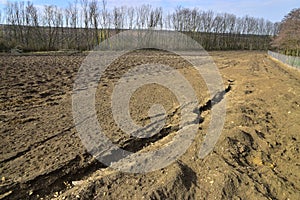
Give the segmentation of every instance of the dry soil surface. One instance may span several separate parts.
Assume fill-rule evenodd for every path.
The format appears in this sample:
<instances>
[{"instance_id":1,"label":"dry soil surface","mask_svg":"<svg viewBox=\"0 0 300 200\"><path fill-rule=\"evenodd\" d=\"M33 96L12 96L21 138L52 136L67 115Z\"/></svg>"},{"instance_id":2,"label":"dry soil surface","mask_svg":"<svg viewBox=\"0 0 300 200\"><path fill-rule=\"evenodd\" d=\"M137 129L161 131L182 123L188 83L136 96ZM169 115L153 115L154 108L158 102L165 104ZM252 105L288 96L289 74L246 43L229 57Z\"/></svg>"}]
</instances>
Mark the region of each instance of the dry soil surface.
<instances>
[{"instance_id":1,"label":"dry soil surface","mask_svg":"<svg viewBox=\"0 0 300 200\"><path fill-rule=\"evenodd\" d=\"M167 89L156 84L148 85L137 90L131 98L130 113L136 124L145 125L150 123L147 113L153 103L163 105L167 113L166 124L160 132L152 137L144 139L135 138L123 133L115 123L112 115L110 99L115 84L128 68L140 64L152 62L172 66L185 76L193 87L198 98L201 117L198 132L192 144L184 154L172 164L162 169L147 173L124 173L107 167L95 159L87 152L80 139L73 121L71 100L74 80L85 55L55 56L28 55L24 56L0 55L1 76L0 81L0 173L1 177L0 188L0 199L181 199L300 199L300 156L299 152L300 130L300 72L271 59L263 52L209 52L218 67L223 80L226 99L226 121L221 135L213 151L205 159L200 159L198 154L209 125L212 107L209 94L203 80L186 61L170 53L154 51L140 51L125 55L117 60L109 67L99 85L96 95L96 110L99 121L104 122L103 129L106 135L116 144L122 148L133 152L146 151L166 145L177 132L180 114L175 96Z\"/></svg>"}]
</instances>

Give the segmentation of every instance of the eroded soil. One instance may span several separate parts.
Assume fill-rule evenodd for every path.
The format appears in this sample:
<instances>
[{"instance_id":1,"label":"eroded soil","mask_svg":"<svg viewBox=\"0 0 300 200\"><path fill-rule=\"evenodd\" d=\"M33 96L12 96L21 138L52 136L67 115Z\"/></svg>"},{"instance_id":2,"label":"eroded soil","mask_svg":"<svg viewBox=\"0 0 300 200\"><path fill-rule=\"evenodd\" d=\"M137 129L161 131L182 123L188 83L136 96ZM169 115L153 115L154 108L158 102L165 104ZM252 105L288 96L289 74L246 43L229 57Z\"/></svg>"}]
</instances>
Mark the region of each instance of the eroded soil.
<instances>
[{"instance_id":1,"label":"eroded soil","mask_svg":"<svg viewBox=\"0 0 300 200\"><path fill-rule=\"evenodd\" d=\"M226 121L221 135L213 151L203 159L198 158L198 154L209 124L211 111L210 97L205 84L201 77L195 73L189 64L177 56L165 52L149 51L142 51L123 56L109 67L99 85L96 96L96 110L99 121L103 122L103 131L118 146L132 152L149 151L167 144L178 130L180 115L178 102L172 92L158 85L153 84L137 90L131 98L130 107L131 116L136 123L144 126L151 122L147 117L148 111L153 103L163 105L167 113L166 125L158 134L150 138L138 139L123 133L115 123L112 115L110 98L114 87L120 77L132 66L151 62L169 65L175 68L183 74L193 87L198 98L201 117L198 132L192 144L183 156L172 164L160 170L142 174L123 173L107 167L88 154L77 133L72 114L72 91L77 72L86 55L59 56L0 56L1 77L0 82L0 133L1 141L0 172L1 176L0 199L169 199L300 199L300 158L299 154L300 128L300 72L285 66L273 60L264 53L258 52L210 52L221 73L226 91Z\"/></svg>"}]
</instances>

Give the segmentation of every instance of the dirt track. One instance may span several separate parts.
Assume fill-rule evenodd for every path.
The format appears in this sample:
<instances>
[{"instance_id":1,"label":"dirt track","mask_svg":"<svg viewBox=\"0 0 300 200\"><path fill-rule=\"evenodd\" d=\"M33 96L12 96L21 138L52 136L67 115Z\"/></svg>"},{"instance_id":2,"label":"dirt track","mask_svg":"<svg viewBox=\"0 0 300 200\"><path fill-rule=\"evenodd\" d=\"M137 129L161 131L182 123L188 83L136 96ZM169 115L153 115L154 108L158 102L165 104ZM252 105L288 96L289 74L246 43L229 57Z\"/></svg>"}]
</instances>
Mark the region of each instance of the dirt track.
<instances>
[{"instance_id":1,"label":"dirt track","mask_svg":"<svg viewBox=\"0 0 300 200\"><path fill-rule=\"evenodd\" d=\"M226 93L227 101L226 120L222 134L214 150L204 159L197 158L198 153L209 123L210 107L205 105L209 99L203 81L188 69L188 64L169 54L156 52L141 52L138 60L133 56L128 55L119 60L106 74L106 78L99 86L97 93L97 116L100 121L106 121L108 125L104 129L112 140L126 150L137 151L159 147L168 142L177 129L176 102L172 94L157 86L150 86L137 92L132 98L133 104L131 113L136 122L144 125L149 123L145 117L152 102L164 104L170 117L166 127L156 136L146 140L139 140L125 136L113 122L109 100L114 84L122 73L124 63L135 63L140 64L155 60L158 63L165 63L175 67L184 74L194 87L200 103L199 108L204 108L201 113L203 120L199 125L199 133L185 154L173 164L161 170L143 174L130 174L118 172L107 168L87 153L78 136L73 122L71 98L74 79L85 55L63 56L0 56L1 77L0 82L0 126L1 144L0 170L1 178L0 199L49 199L53 198L64 199L178 199L298 199L300 195L300 156L299 151L300 131L300 72L285 66L269 58L264 52L210 52L219 69L228 92Z\"/></svg>"}]
</instances>

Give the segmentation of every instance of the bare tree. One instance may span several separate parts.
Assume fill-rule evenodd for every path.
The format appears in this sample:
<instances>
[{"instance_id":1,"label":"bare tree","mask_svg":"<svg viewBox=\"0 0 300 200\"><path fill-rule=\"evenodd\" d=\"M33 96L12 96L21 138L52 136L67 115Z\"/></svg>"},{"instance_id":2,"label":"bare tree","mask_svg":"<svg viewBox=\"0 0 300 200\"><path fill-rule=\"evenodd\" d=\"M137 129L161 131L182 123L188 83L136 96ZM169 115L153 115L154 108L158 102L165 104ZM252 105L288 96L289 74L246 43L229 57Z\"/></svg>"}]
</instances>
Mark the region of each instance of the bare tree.
<instances>
[{"instance_id":1,"label":"bare tree","mask_svg":"<svg viewBox=\"0 0 300 200\"><path fill-rule=\"evenodd\" d=\"M14 45L15 41L13 41L17 39L17 37L16 22L16 18L14 10L14 4L9 2L8 2L5 9L6 11L6 22L10 25L12 26L11 31L8 32L8 37L13 39L9 40L8 46L10 46Z\"/></svg>"},{"instance_id":2,"label":"bare tree","mask_svg":"<svg viewBox=\"0 0 300 200\"><path fill-rule=\"evenodd\" d=\"M99 14L99 8L98 1L96 0L92 0L89 4L89 12L90 12L89 14L90 22L92 26L94 29L94 37L96 41L96 44L99 44L100 42L100 40L98 34L98 27L99 23L98 21L100 12Z\"/></svg>"},{"instance_id":3,"label":"bare tree","mask_svg":"<svg viewBox=\"0 0 300 200\"><path fill-rule=\"evenodd\" d=\"M114 27L116 31L116 33L119 33L121 26L121 16L120 9L116 7L114 7L113 12L113 19Z\"/></svg>"},{"instance_id":4,"label":"bare tree","mask_svg":"<svg viewBox=\"0 0 300 200\"><path fill-rule=\"evenodd\" d=\"M210 10L211 11L202 12L202 20L204 31L205 32L211 32L212 30L212 26L214 18L214 12Z\"/></svg>"},{"instance_id":5,"label":"bare tree","mask_svg":"<svg viewBox=\"0 0 300 200\"><path fill-rule=\"evenodd\" d=\"M37 10L33 3L29 2L28 1L26 8L25 18L27 30L26 35L26 39L27 45L29 49L37 49L38 47L38 43L40 43L41 33L39 30L39 23Z\"/></svg>"},{"instance_id":6,"label":"bare tree","mask_svg":"<svg viewBox=\"0 0 300 200\"><path fill-rule=\"evenodd\" d=\"M299 56L300 54L300 8L296 9L293 9L289 14L285 16L281 23L278 36L276 38L273 43L273 45L284 52L285 54Z\"/></svg>"},{"instance_id":7,"label":"bare tree","mask_svg":"<svg viewBox=\"0 0 300 200\"><path fill-rule=\"evenodd\" d=\"M129 7L127 10L128 22L128 27L129 29L133 29L134 21L133 22L135 14L135 9L133 7Z\"/></svg>"},{"instance_id":8,"label":"bare tree","mask_svg":"<svg viewBox=\"0 0 300 200\"><path fill-rule=\"evenodd\" d=\"M102 8L101 12L102 20L101 18L102 26L102 32L101 30L102 40L103 40L107 39L109 36L110 20L110 15L107 9L107 4L106 0L102 0Z\"/></svg>"},{"instance_id":9,"label":"bare tree","mask_svg":"<svg viewBox=\"0 0 300 200\"><path fill-rule=\"evenodd\" d=\"M89 15L89 9L88 0L81 0L81 10L82 8L81 14L83 23L84 33L84 39L88 50L89 49L91 48L89 32L90 32L89 29L90 28L89 23L90 22Z\"/></svg>"},{"instance_id":10,"label":"bare tree","mask_svg":"<svg viewBox=\"0 0 300 200\"><path fill-rule=\"evenodd\" d=\"M77 0L75 0L73 4L69 4L70 13L71 19L70 24L74 31L75 31L75 35L74 46L70 47L72 48L76 48L77 46L77 50L79 48L78 31L75 29L77 29L78 19L78 15Z\"/></svg>"},{"instance_id":11,"label":"bare tree","mask_svg":"<svg viewBox=\"0 0 300 200\"><path fill-rule=\"evenodd\" d=\"M164 18L163 21L165 29L172 30L173 29L171 21L173 20L171 20L172 18L172 14L168 13Z\"/></svg>"},{"instance_id":12,"label":"bare tree","mask_svg":"<svg viewBox=\"0 0 300 200\"><path fill-rule=\"evenodd\" d=\"M159 26L160 26L161 29L162 27L162 8L160 7L158 8L157 8L150 10L149 14L148 23L148 27L151 28L155 28Z\"/></svg>"},{"instance_id":13,"label":"bare tree","mask_svg":"<svg viewBox=\"0 0 300 200\"><path fill-rule=\"evenodd\" d=\"M151 9L151 5L143 5L139 7L138 6L137 12L138 20L136 21L138 29L142 29L147 28L149 15Z\"/></svg>"}]
</instances>

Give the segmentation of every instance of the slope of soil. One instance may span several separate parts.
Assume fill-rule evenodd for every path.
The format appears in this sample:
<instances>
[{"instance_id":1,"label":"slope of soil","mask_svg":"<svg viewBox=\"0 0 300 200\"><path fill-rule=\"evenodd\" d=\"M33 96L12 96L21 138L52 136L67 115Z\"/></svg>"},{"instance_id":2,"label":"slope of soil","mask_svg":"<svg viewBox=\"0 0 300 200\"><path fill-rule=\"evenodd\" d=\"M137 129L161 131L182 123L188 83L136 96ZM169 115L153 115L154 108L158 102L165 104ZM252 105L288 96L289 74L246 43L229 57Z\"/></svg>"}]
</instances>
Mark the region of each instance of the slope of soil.
<instances>
[{"instance_id":1,"label":"slope of soil","mask_svg":"<svg viewBox=\"0 0 300 200\"><path fill-rule=\"evenodd\" d=\"M1 177L0 192L0 199L143 199L298 199L300 195L300 158L299 154L300 126L300 72L287 67L269 58L264 52L210 52L223 77L227 100L226 120L222 134L213 151L203 159L198 158L198 154L210 121L210 113L209 96L204 81L190 67L188 63L169 53L153 51L141 51L124 56L111 65L98 87L96 98L96 110L99 121L105 121L104 130L107 136L120 147L134 152L154 149L168 143L177 132L180 114L178 110L178 103L171 92L157 85L149 85L136 91L131 99L130 113L137 124L144 125L149 123L147 116L150 106L154 103L163 104L168 115L165 127L155 136L145 139L137 139L123 133L114 123L110 107L110 98L114 85L129 66L151 62L170 65L179 70L192 85L199 100L199 108L201 115L198 133L194 141L182 157L164 169L143 174L122 173L106 167L87 153L78 135L73 121L71 96L74 82L78 70L85 57L84 55L60 56L0 56L1 77L0 82L0 135L1 139L0 170Z\"/></svg>"}]
</instances>

